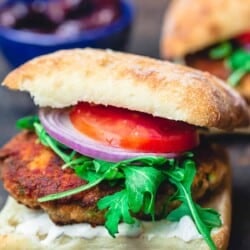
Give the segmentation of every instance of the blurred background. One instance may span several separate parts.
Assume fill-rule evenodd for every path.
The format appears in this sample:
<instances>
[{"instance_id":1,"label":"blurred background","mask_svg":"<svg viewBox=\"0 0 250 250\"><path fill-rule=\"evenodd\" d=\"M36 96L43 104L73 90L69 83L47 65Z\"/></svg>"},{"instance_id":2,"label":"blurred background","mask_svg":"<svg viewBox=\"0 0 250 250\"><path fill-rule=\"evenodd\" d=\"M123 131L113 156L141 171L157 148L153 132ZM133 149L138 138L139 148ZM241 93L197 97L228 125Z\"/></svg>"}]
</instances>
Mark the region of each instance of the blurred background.
<instances>
[{"instance_id":1,"label":"blurred background","mask_svg":"<svg viewBox=\"0 0 250 250\"><path fill-rule=\"evenodd\" d=\"M0 44L1 48L0 61L0 74L1 82L9 71L33 56L64 48L91 46L104 48L108 47L117 50L124 50L128 52L159 58L159 42L163 17L169 2L168 0L123 0L119 1L111 0L88 0L83 1L75 0L45 1L15 1L0 1ZM233 219L230 249L250 249L250 141L250 137L245 135L239 136L216 136L212 139L228 148L233 168ZM10 91L4 88L0 88L0 147L12 136L17 133L15 122L18 118L35 113L36 108L29 96L24 93ZM6 198L6 194L0 185L0 208L2 207ZM87 3L87 7L81 3Z\"/></svg>"}]
</instances>

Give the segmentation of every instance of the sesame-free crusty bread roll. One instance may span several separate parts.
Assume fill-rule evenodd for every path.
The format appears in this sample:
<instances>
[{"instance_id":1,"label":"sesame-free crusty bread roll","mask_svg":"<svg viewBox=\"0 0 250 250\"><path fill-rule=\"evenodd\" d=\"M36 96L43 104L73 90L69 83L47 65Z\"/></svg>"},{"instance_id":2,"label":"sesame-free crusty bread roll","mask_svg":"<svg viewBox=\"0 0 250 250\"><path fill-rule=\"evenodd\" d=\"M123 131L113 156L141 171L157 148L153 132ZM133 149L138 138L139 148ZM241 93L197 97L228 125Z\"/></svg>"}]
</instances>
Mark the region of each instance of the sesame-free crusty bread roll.
<instances>
[{"instance_id":1,"label":"sesame-free crusty bread roll","mask_svg":"<svg viewBox=\"0 0 250 250\"><path fill-rule=\"evenodd\" d=\"M239 84L235 87L236 91L238 91L245 99L250 106L250 73L249 73L247 74L240 80Z\"/></svg>"},{"instance_id":2,"label":"sesame-free crusty bread roll","mask_svg":"<svg viewBox=\"0 0 250 250\"><path fill-rule=\"evenodd\" d=\"M244 100L235 92L228 87L223 82L212 75L183 66L145 57L106 50L86 49L75 49L62 51L39 57L30 61L10 73L4 80L4 85L12 89L28 91L34 98L35 103L41 106L49 106L55 108L61 108L73 105L80 101L84 101L98 104L111 105L139 111L165 118L182 121L202 127L214 127L222 129L228 129L249 125L249 114Z\"/></svg>"},{"instance_id":3,"label":"sesame-free crusty bread roll","mask_svg":"<svg viewBox=\"0 0 250 250\"><path fill-rule=\"evenodd\" d=\"M205 0L201 1L189 0L173 0L166 12L163 24L163 28L161 38L161 55L165 58L175 58L182 57L187 54L195 52L215 43L231 38L250 29L250 0Z\"/></svg>"},{"instance_id":4,"label":"sesame-free crusty bread roll","mask_svg":"<svg viewBox=\"0 0 250 250\"><path fill-rule=\"evenodd\" d=\"M159 250L168 249L183 250L181 249L190 250L198 249L201 250L210 250L206 243L202 238L186 242L176 237L166 238L162 236L155 234L154 237L149 237L143 234L134 238L120 237L113 239L110 237L97 237L93 239L90 239L66 237L62 235L55 240L46 245L43 244L42 241L46 235L38 237L24 235L15 232L15 227L18 226L18 218L25 217L25 213L29 213L29 209L9 198L5 208L0 214L0 249L3 250L46 250L70 250L104 249L126 250L128 249L135 250L148 250L155 249ZM215 229L212 234L213 239L218 249L227 249L230 231L231 217L231 177L229 165L227 175L222 186L204 205L206 207L210 207L215 209L220 213L223 224L219 229Z\"/></svg>"}]
</instances>

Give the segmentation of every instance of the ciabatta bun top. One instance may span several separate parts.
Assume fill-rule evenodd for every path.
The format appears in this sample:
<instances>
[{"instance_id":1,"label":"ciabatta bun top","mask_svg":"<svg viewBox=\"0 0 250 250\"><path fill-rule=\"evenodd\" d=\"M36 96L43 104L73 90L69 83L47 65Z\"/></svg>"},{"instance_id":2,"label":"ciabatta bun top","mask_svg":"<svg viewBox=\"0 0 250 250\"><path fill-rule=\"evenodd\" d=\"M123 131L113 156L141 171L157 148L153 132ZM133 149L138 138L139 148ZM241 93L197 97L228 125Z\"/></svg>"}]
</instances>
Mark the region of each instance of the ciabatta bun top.
<instances>
[{"instance_id":1,"label":"ciabatta bun top","mask_svg":"<svg viewBox=\"0 0 250 250\"><path fill-rule=\"evenodd\" d=\"M221 41L232 38L241 33L250 30L250 0L205 0L201 1L189 0L173 0L170 5L165 15L163 23L163 27L161 41L161 53L162 57L169 58L183 57L185 55L203 49L208 46Z\"/></svg>"},{"instance_id":2,"label":"ciabatta bun top","mask_svg":"<svg viewBox=\"0 0 250 250\"><path fill-rule=\"evenodd\" d=\"M39 57L30 61L12 72L5 78L3 84L12 89L28 91L34 98L35 103L42 107L47 106L55 108L61 108L73 105L80 101L126 108L151 114L155 116L177 120L204 127L214 127L224 129L229 129L249 124L249 115L246 104L240 96L220 80L213 76L190 68L150 58L106 50L86 49L76 49L58 52L48 55Z\"/></svg>"}]
</instances>

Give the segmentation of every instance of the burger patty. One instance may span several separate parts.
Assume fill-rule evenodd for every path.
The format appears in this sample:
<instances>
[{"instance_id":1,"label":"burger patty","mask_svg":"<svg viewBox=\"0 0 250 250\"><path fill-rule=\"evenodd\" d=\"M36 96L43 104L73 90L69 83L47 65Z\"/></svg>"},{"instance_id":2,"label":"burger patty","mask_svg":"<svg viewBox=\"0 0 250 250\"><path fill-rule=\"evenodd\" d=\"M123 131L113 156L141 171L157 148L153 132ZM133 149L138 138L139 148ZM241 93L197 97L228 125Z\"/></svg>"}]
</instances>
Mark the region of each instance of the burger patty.
<instances>
[{"instance_id":1,"label":"burger patty","mask_svg":"<svg viewBox=\"0 0 250 250\"><path fill-rule=\"evenodd\" d=\"M99 211L96 204L99 199L105 196L113 193L119 190L119 187L112 186L105 182L91 189L69 197L49 202L39 203L37 199L52 193L62 192L86 184L86 181L81 179L70 169L62 170L63 161L48 148L39 143L36 135L32 132L24 131L15 137L0 150L0 176L4 184L5 189L19 202L33 209L42 209L47 212L51 219L58 224L66 224L86 222L95 225L104 224L105 220L103 211ZM227 171L227 160L224 151L216 146L208 146L199 148L196 152L197 172L192 188L194 198L198 199L217 188L222 181ZM160 187L156 203L156 217L161 213L167 198L171 195L175 190L167 183Z\"/></svg>"},{"instance_id":2,"label":"burger patty","mask_svg":"<svg viewBox=\"0 0 250 250\"><path fill-rule=\"evenodd\" d=\"M231 73L230 69L226 66L225 61L226 60L215 60L208 57L207 53L205 53L206 51L202 53L197 53L186 57L186 62L188 66L198 69L202 71L206 71L216 76L225 81L227 80ZM250 104L250 74L248 73L243 77L239 83L235 88Z\"/></svg>"}]
</instances>

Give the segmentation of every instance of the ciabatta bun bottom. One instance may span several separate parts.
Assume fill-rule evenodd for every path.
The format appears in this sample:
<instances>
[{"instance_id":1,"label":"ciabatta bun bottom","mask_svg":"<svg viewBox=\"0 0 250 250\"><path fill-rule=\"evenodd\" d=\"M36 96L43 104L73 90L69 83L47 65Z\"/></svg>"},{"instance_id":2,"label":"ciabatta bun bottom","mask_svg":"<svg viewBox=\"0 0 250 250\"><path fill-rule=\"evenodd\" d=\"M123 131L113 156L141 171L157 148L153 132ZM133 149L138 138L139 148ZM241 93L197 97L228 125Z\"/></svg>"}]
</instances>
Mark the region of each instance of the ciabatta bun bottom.
<instances>
[{"instance_id":1,"label":"ciabatta bun bottom","mask_svg":"<svg viewBox=\"0 0 250 250\"><path fill-rule=\"evenodd\" d=\"M6 204L7 208L2 211L0 215L0 250L23 250L30 249L40 250L57 249L61 250L88 249L110 249L123 250L132 249L141 249L145 250L150 249L184 249L189 250L197 249L201 250L205 249L209 249L206 243L201 238L187 242L175 237L169 238L165 238L161 236L156 236L152 238L146 237L142 234L136 238L118 237L114 239L110 237L97 237L89 240L81 238L74 238L61 236L48 245L43 245L37 237L30 237L15 233L14 232L16 225L12 217L21 209L24 209L23 205L18 204L15 200L9 198ZM223 224L221 228L213 230L213 238L219 250L227 248L230 231L231 215L231 177L229 171L226 179L225 177L225 182L221 187L204 205L205 206L214 208L220 213ZM30 211L26 209L27 213Z\"/></svg>"}]
</instances>

